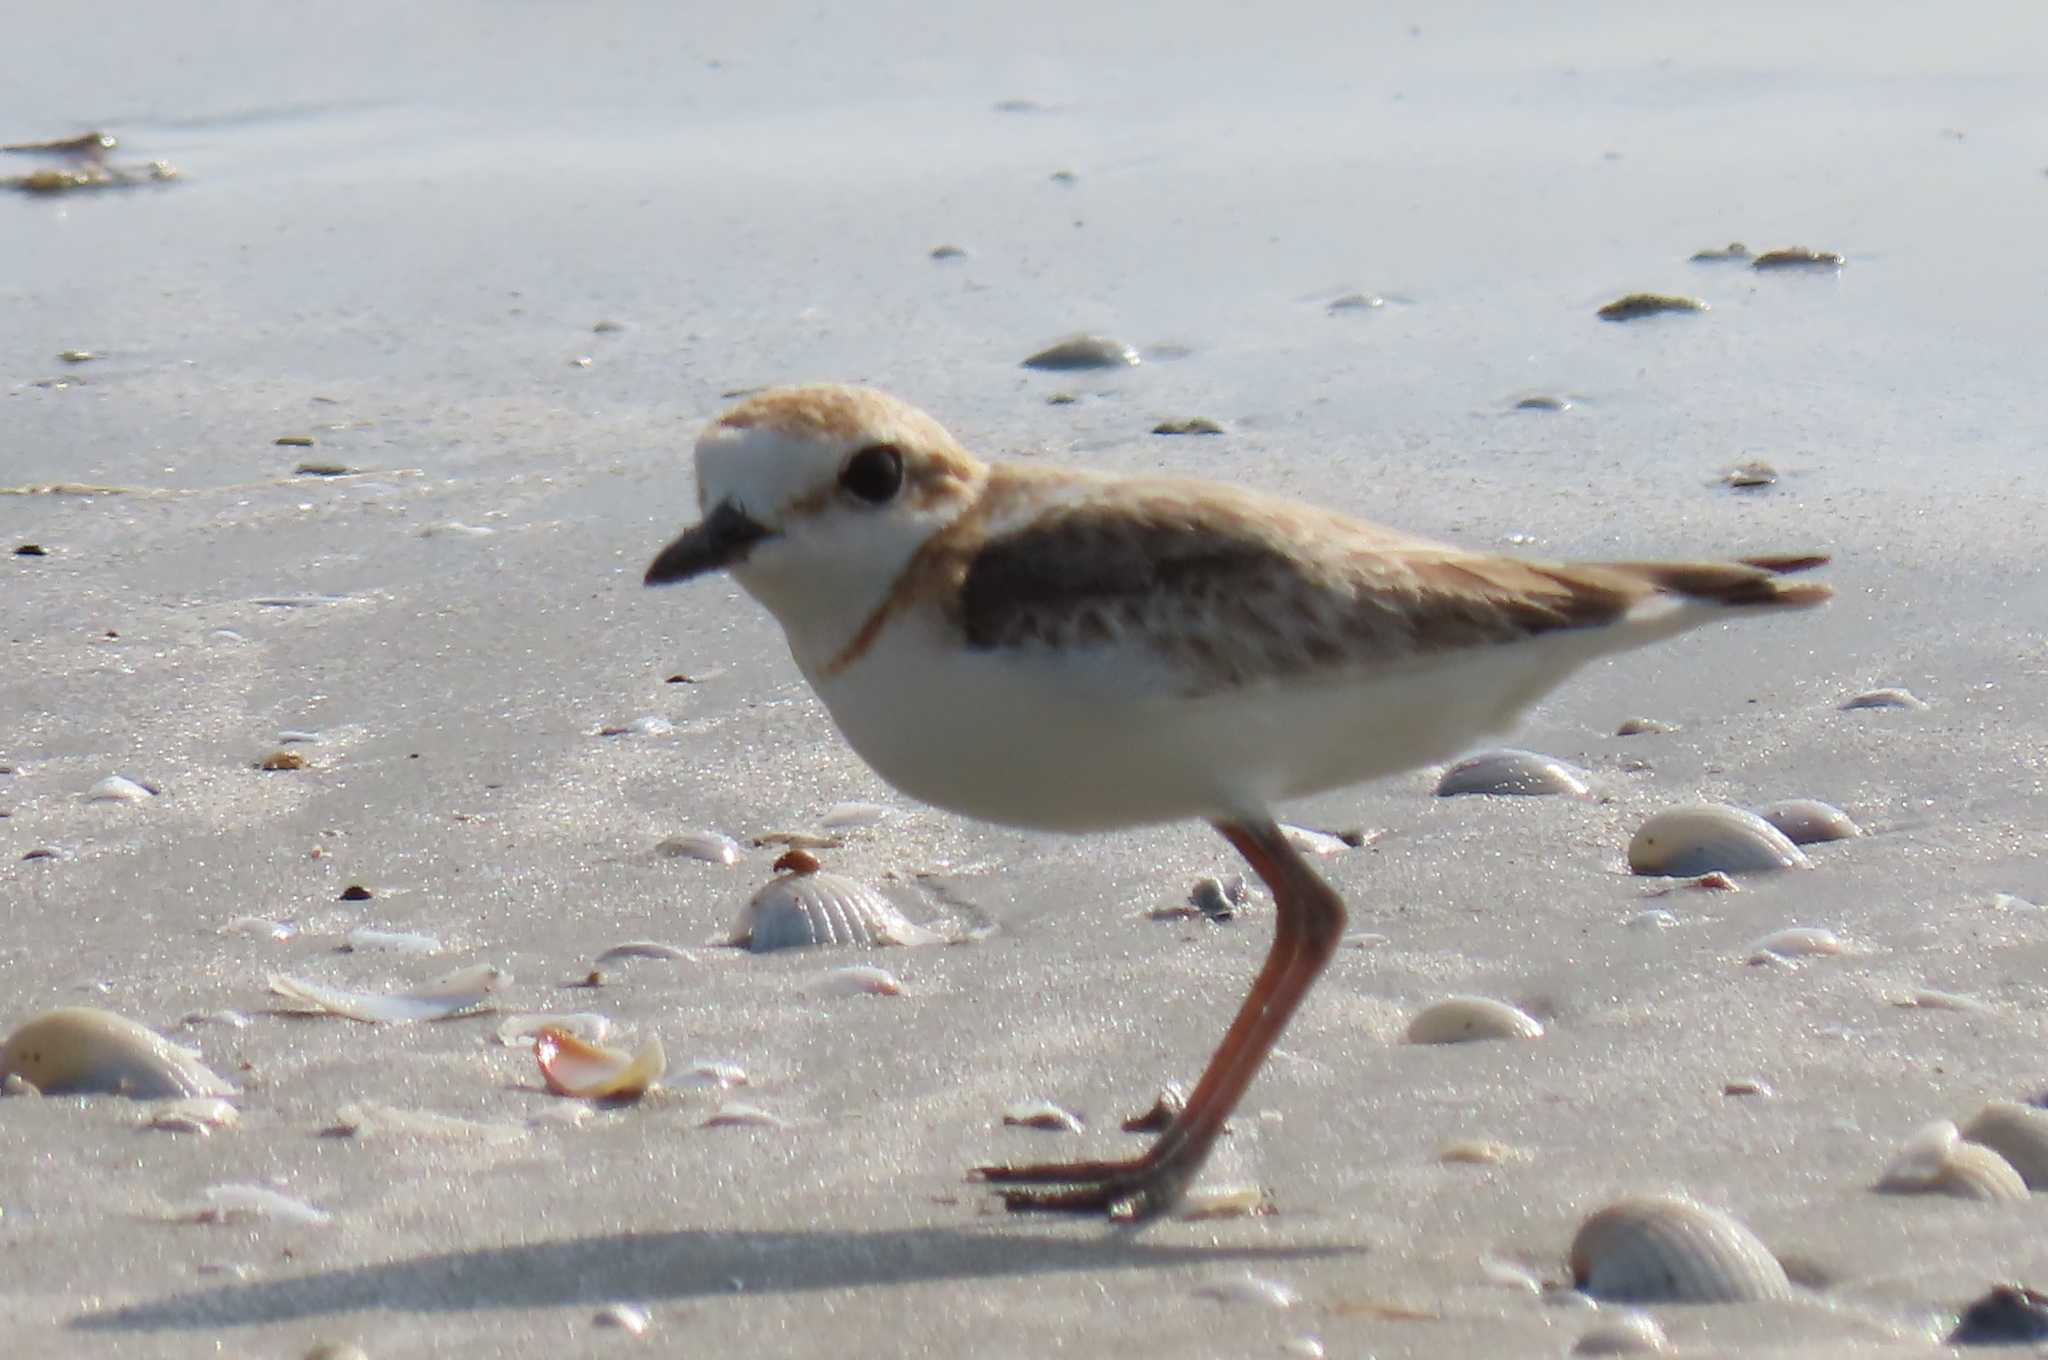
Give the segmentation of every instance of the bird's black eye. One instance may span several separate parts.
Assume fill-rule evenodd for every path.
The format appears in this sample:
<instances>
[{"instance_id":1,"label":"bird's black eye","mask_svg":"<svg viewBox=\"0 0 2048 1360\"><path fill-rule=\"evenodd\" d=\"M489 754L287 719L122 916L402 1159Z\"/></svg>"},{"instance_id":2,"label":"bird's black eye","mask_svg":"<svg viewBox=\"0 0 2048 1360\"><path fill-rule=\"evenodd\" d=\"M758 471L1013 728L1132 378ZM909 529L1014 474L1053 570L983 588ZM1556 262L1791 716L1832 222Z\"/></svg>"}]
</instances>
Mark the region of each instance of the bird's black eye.
<instances>
[{"instance_id":1,"label":"bird's black eye","mask_svg":"<svg viewBox=\"0 0 2048 1360\"><path fill-rule=\"evenodd\" d=\"M842 471L839 481L840 486L858 499L869 504L880 505L895 497L903 483L903 455L894 445L878 444L861 449L850 458Z\"/></svg>"}]
</instances>

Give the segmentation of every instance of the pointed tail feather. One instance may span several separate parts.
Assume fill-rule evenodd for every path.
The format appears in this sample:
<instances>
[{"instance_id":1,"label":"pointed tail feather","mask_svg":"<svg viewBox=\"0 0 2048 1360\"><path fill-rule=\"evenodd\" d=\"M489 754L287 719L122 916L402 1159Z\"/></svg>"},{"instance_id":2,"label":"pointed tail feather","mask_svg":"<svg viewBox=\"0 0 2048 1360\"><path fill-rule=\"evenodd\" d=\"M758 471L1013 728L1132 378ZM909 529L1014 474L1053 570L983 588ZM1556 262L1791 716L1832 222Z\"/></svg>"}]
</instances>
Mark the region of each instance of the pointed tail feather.
<instances>
[{"instance_id":1,"label":"pointed tail feather","mask_svg":"<svg viewBox=\"0 0 2048 1360\"><path fill-rule=\"evenodd\" d=\"M1692 600L1734 607L1804 608L1820 605L1832 597L1832 588L1820 582L1785 582L1781 576L1810 570L1830 561L1825 554L1778 554L1749 557L1726 563L1609 563L1602 566L1630 575L1662 592Z\"/></svg>"}]
</instances>

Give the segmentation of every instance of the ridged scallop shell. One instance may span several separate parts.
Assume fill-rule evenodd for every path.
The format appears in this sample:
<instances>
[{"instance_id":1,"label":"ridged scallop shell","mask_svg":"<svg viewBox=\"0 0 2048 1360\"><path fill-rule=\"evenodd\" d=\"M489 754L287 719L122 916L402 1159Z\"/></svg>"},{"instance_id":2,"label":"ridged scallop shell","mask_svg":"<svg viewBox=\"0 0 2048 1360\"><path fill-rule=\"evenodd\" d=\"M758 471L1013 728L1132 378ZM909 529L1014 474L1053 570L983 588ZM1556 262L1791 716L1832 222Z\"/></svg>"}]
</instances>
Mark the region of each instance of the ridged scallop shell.
<instances>
[{"instance_id":1,"label":"ridged scallop shell","mask_svg":"<svg viewBox=\"0 0 2048 1360\"><path fill-rule=\"evenodd\" d=\"M1407 1042L1421 1044L1441 1044L1498 1039L1533 1039L1543 1036L1544 1028L1540 1021L1511 1005L1494 999L1476 996L1454 996L1426 1007L1412 1019L1406 1032Z\"/></svg>"},{"instance_id":2,"label":"ridged scallop shell","mask_svg":"<svg viewBox=\"0 0 2048 1360\"><path fill-rule=\"evenodd\" d=\"M1923 1127L1905 1145L1874 1186L1881 1192L1903 1194L1942 1194L1957 1198L1985 1201L2025 1199L2028 1187L2018 1171L1991 1147L1963 1140L1955 1124L1944 1119Z\"/></svg>"},{"instance_id":3,"label":"ridged scallop shell","mask_svg":"<svg viewBox=\"0 0 2048 1360\"><path fill-rule=\"evenodd\" d=\"M1753 812L1722 804L1700 804L1664 810L1652 816L1637 830L1627 850L1631 871L1641 876L1694 877L1714 872L1739 873L1809 866L1806 856L1784 834Z\"/></svg>"},{"instance_id":4,"label":"ridged scallop shell","mask_svg":"<svg viewBox=\"0 0 2048 1360\"><path fill-rule=\"evenodd\" d=\"M886 897L865 884L832 873L781 874L759 890L749 903L728 942L760 953L782 948L822 945L917 945L937 942L943 937L907 920Z\"/></svg>"},{"instance_id":5,"label":"ridged scallop shell","mask_svg":"<svg viewBox=\"0 0 2048 1360\"><path fill-rule=\"evenodd\" d=\"M1673 1197L1627 1198L1596 1213L1581 1226L1570 1247L1569 1266L1573 1285L1597 1299L1633 1303L1716 1303L1787 1299L1793 1290L1781 1263L1747 1227L1719 1211Z\"/></svg>"},{"instance_id":6,"label":"ridged scallop shell","mask_svg":"<svg viewBox=\"0 0 2048 1360\"><path fill-rule=\"evenodd\" d=\"M1961 1130L1961 1135L1970 1141L1987 1147L2003 1156L2033 1192L2048 1190L2048 1110L2015 1102L1997 1101L1985 1105Z\"/></svg>"},{"instance_id":7,"label":"ridged scallop shell","mask_svg":"<svg viewBox=\"0 0 2048 1360\"><path fill-rule=\"evenodd\" d=\"M1451 766L1441 777L1434 793L1441 797L1468 795L1521 796L1561 795L1583 797L1590 789L1583 772L1555 758L1526 750L1502 748L1475 753Z\"/></svg>"},{"instance_id":8,"label":"ridged scallop shell","mask_svg":"<svg viewBox=\"0 0 2048 1360\"><path fill-rule=\"evenodd\" d=\"M17 1076L45 1093L106 1093L141 1099L182 1098L235 1095L235 1088L205 1066L199 1057L134 1021L105 1010L88 1007L63 1007L32 1017L0 1043L0 1078Z\"/></svg>"},{"instance_id":9,"label":"ridged scallop shell","mask_svg":"<svg viewBox=\"0 0 2048 1360\"><path fill-rule=\"evenodd\" d=\"M1796 798L1777 801L1757 809L1757 813L1796 845L1823 843L1860 837L1865 833L1846 813L1833 805L1814 799Z\"/></svg>"}]
</instances>

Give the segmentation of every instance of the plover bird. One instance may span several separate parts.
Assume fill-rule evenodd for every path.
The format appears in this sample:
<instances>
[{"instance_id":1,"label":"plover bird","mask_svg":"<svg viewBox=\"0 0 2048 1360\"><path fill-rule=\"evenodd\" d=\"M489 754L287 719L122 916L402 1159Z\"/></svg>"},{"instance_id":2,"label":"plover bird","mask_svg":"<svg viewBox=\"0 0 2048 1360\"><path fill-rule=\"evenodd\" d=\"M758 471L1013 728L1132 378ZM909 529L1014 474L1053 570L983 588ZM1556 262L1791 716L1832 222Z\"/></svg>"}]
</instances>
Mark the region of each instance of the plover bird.
<instances>
[{"instance_id":1,"label":"plover bird","mask_svg":"<svg viewBox=\"0 0 2048 1360\"><path fill-rule=\"evenodd\" d=\"M857 753L896 789L938 807L1009 826L1083 833L1202 817L1231 843L1272 891L1278 925L1265 963L1184 1107L1141 1158L976 1169L1017 1210L1064 1210L1142 1220L1175 1204L1341 937L1346 909L1281 832L1273 809L1282 802L1440 761L1501 730L1580 665L1740 613L1819 605L1829 588L1780 578L1824 563L1822 555L1754 556L1731 562L1541 562L1464 550L1298 503L1220 484L979 461L928 414L877 390L812 385L758 393L712 421L695 446L699 522L658 553L644 579L655 586L725 569L780 622L797 665Z\"/></svg>"}]
</instances>

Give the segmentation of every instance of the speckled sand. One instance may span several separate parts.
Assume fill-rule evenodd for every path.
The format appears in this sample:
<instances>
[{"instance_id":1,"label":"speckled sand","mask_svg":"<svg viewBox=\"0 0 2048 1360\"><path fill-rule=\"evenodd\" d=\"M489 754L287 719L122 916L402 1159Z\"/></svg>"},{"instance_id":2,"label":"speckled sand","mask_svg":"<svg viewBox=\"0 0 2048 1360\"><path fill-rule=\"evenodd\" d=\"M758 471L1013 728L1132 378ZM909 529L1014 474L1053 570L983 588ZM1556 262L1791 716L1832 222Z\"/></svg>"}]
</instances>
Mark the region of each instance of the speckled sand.
<instances>
[{"instance_id":1,"label":"speckled sand","mask_svg":"<svg viewBox=\"0 0 2048 1360\"><path fill-rule=\"evenodd\" d=\"M2048 1205L1879 1196L1869 1186L1917 1127L2048 1088L2048 909L2048 894L2043 570L2048 17L2025 2L1882 14L1735 2L1653 19L1641 6L1228 6L941 8L450 6L163 6L95 19L41 5L8 16L0 138L116 132L122 159L174 161L184 183L100 196L0 198L0 485L104 483L124 494L0 497L0 1030L58 1004L106 1005L192 1044L244 1090L241 1127L207 1136L137 1131L147 1111L117 1097L0 1100L0 1329L19 1355L300 1356L324 1339L395 1357L614 1355L633 1343L591 1318L615 1300L644 1305L663 1354L1265 1356L1312 1336L1334 1357L1562 1355L1595 1315L1512 1283L1559 1279L1574 1226L1622 1193L1677 1190L1734 1212L1794 1266L1799 1302L1656 1310L1684 1354L1919 1354L1993 1281L2048 1285ZM1276 1215L1121 1232L998 1215L960 1173L979 1161L1135 1149L1115 1122L1198 1070L1267 945L1263 911L1224 927L1146 919L1232 859L1200 826L1073 841L992 830L897 799L836 738L763 615L725 582L642 591L647 558L695 515L687 448L728 390L817 377L877 382L933 410L980 451L1240 479L1469 544L1565 557L1829 549L1832 610L1714 630L1593 670L1543 706L1515 741L1591 770L1596 800L1433 799L1431 770L1289 810L1301 821L1388 833L1325 864L1370 946L1344 950L1249 1096L1212 1178L1269 1187ZM487 1017L389 1030L276 1013L268 973L382 988L484 961L512 971L508 1009L602 1010L673 1057L734 1060L789 1129L699 1128L717 1097L692 1088L501 1143L322 1136L357 1101L517 1125L560 1105ZM844 799L893 809L826 859L883 885L916 919L996 928L957 948L756 957L714 948L777 851L722 868L656 854L664 835L801 828ZM1876 834L1816 851L1812 870L1649 900L1622 853L1643 818L1676 802L1834 801ZM1435 1048L1398 1042L1417 1008L1462 991L1516 1001L1549 1025L1541 1040ZM327 1226L166 1222L210 1185L260 1181L331 1211ZM1109 332L1152 357L1109 376L1029 374L1018 360L1077 329ZM1729 240L1842 251L1839 276L1688 263ZM1792 924L1831 928L1857 949L1794 969L1744 966L1749 941ZM817 997L798 988L826 966L867 960L897 972L904 996ZM689 946L695 961L620 963L600 990L568 989L605 947L641 938ZM1639 289L1700 295L1711 312L1610 325L1594 309ZM356 924L439 935L439 958L335 952ZM1088 1119L1079 1136L1000 1127L1006 1106L1042 1097ZM1286 1311L1196 1295L1247 1271L1299 1294ZM320 733L304 772L254 770L288 728ZM1479 1137L1516 1150L1499 1166L1440 1165L1439 1147ZM163 788L141 806L80 801L114 772ZM1843 696L1897 684L1928 709L1838 712ZM245 914L297 923L285 943L219 929ZM1720 474L1760 458L1779 483L1738 494ZM1924 987L1975 998L1968 1012L1895 1005ZM1154 437L1160 420L1214 418L1222 437ZM1609 736L1638 713L1678 724L1670 735ZM596 735L657 714L668 735ZM247 1028L180 1024L231 1007Z\"/></svg>"}]
</instances>

